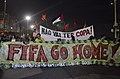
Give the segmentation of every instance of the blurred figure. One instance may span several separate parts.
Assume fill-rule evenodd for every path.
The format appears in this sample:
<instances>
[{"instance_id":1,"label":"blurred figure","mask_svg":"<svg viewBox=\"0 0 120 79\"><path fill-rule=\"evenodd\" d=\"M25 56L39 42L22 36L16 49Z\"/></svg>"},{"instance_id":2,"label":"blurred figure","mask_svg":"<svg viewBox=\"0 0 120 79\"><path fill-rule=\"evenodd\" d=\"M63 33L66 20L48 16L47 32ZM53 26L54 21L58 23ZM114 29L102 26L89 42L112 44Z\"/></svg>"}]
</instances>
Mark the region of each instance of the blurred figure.
<instances>
[{"instance_id":1,"label":"blurred figure","mask_svg":"<svg viewBox=\"0 0 120 79\"><path fill-rule=\"evenodd\" d=\"M12 36L11 42L15 42L16 40L14 36Z\"/></svg>"},{"instance_id":2,"label":"blurred figure","mask_svg":"<svg viewBox=\"0 0 120 79\"><path fill-rule=\"evenodd\" d=\"M21 42L25 43L23 44L28 44L30 40L29 39L27 35L25 35L21 38Z\"/></svg>"},{"instance_id":3,"label":"blurred figure","mask_svg":"<svg viewBox=\"0 0 120 79\"><path fill-rule=\"evenodd\" d=\"M90 40L92 40L96 38L94 36L90 36L89 39Z\"/></svg>"},{"instance_id":4,"label":"blurred figure","mask_svg":"<svg viewBox=\"0 0 120 79\"><path fill-rule=\"evenodd\" d=\"M35 28L32 34L31 41L35 42L35 41L37 34L36 30Z\"/></svg>"},{"instance_id":5,"label":"blurred figure","mask_svg":"<svg viewBox=\"0 0 120 79\"><path fill-rule=\"evenodd\" d=\"M74 41L75 41L75 38L73 34L71 34L71 40Z\"/></svg>"},{"instance_id":6,"label":"blurred figure","mask_svg":"<svg viewBox=\"0 0 120 79\"><path fill-rule=\"evenodd\" d=\"M58 37L57 42L61 42L61 38L59 38Z\"/></svg>"},{"instance_id":7,"label":"blurred figure","mask_svg":"<svg viewBox=\"0 0 120 79\"><path fill-rule=\"evenodd\" d=\"M35 40L36 43L43 43L44 41L44 39L42 38L40 33L38 33Z\"/></svg>"}]
</instances>

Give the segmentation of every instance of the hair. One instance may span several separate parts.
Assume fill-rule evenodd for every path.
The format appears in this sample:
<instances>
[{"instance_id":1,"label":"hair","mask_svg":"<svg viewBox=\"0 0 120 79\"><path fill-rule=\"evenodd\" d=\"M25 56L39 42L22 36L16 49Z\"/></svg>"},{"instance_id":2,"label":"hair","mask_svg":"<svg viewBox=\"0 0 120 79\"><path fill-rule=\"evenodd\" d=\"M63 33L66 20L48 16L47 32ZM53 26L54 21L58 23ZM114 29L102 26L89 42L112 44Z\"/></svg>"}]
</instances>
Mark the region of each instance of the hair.
<instances>
[{"instance_id":1,"label":"hair","mask_svg":"<svg viewBox=\"0 0 120 79\"><path fill-rule=\"evenodd\" d=\"M40 33L36 34L41 36L41 34Z\"/></svg>"}]
</instances>

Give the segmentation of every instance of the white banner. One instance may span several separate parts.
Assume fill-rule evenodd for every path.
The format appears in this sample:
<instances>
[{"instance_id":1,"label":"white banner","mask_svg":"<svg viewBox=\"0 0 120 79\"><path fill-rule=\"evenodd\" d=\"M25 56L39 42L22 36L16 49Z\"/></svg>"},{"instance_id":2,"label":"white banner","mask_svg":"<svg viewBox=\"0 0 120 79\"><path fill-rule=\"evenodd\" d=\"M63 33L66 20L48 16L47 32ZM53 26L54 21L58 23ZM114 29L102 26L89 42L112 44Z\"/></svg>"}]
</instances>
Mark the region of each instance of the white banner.
<instances>
[{"instance_id":1,"label":"white banner","mask_svg":"<svg viewBox=\"0 0 120 79\"><path fill-rule=\"evenodd\" d=\"M40 26L40 33L43 39L44 37L45 41L60 41L58 40L65 41L70 41L71 39L71 35L73 34L75 38L75 40L87 40L90 36L94 36L94 34L93 25L91 26L81 29L71 32L64 32L56 31L46 28L42 26Z\"/></svg>"}]
</instances>

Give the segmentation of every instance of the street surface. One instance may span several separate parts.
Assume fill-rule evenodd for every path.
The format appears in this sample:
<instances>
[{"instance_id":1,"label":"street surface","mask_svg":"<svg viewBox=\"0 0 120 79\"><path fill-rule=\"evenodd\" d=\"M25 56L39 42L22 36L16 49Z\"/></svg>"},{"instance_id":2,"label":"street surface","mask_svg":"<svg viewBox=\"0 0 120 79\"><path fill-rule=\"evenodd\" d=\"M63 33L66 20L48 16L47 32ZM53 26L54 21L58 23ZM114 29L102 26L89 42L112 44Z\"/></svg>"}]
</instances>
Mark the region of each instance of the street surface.
<instances>
[{"instance_id":1,"label":"street surface","mask_svg":"<svg viewBox=\"0 0 120 79\"><path fill-rule=\"evenodd\" d=\"M8 70L3 69L3 76L1 79L120 79L120 67L116 67L100 66L84 66L78 65L80 66L73 66L65 67L45 68L29 68L21 69L23 68L15 69L6 69ZM2 75L2 72L0 72L1 73Z\"/></svg>"}]
</instances>

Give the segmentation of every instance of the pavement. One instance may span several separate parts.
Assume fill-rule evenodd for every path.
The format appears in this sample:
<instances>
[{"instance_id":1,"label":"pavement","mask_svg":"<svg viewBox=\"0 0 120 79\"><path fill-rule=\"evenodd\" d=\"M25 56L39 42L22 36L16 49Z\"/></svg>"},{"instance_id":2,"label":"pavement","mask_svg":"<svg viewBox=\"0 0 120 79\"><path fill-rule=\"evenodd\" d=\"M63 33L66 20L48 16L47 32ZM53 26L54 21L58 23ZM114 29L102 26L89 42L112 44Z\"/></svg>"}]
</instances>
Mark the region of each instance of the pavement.
<instances>
[{"instance_id":1,"label":"pavement","mask_svg":"<svg viewBox=\"0 0 120 79\"><path fill-rule=\"evenodd\" d=\"M84 66L80 65L78 66L74 66L62 67L58 67L52 68L54 67L48 68L27 68L21 69L23 68L17 69L11 69L3 70L3 77L0 79L120 79L120 67L115 67L101 66L97 66L99 65L95 66L94 65L88 66Z\"/></svg>"},{"instance_id":2,"label":"pavement","mask_svg":"<svg viewBox=\"0 0 120 79\"><path fill-rule=\"evenodd\" d=\"M41 68L18 68L14 69L2 69L2 71L0 72L2 72L1 76L2 76L0 79L21 79L27 77L32 76L36 74L42 73Z\"/></svg>"}]
</instances>

